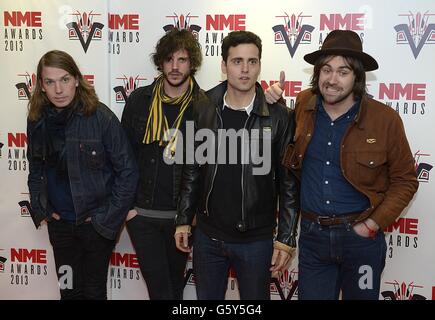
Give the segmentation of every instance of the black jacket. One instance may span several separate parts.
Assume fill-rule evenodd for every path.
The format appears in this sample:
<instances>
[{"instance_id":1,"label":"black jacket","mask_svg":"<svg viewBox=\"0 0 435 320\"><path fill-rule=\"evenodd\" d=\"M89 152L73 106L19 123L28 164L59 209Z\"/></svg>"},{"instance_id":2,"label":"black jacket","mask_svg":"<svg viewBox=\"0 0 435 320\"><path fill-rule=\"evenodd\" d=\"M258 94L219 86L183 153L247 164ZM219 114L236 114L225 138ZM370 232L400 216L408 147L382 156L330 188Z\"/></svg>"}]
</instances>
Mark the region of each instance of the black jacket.
<instances>
[{"instance_id":1,"label":"black jacket","mask_svg":"<svg viewBox=\"0 0 435 320\"><path fill-rule=\"evenodd\" d=\"M297 214L299 207L299 189L296 178L280 163L286 146L290 143L294 133L295 125L292 112L286 107L280 104L270 105L266 103L261 86L257 82L256 89L256 96L253 109L249 116L245 127L250 133L252 129L259 129L259 132L271 131L271 161L271 169L267 175L253 175L254 163L242 164L242 178L241 182L242 194L242 217L237 227L239 231L270 226L276 226L276 214L278 208L278 232L276 240L292 247L296 247ZM217 164L211 164L207 163L202 165L196 164L184 166L176 221L176 225L190 225L195 214L209 214L208 199L212 190L217 169ZM224 82L207 92L205 97L194 104L193 115L196 131L202 129L212 129L217 137L218 129L223 127L221 114L223 99L228 84ZM277 209L278 197L279 195L279 204ZM215 148L219 148L217 142Z\"/></svg>"},{"instance_id":2,"label":"black jacket","mask_svg":"<svg viewBox=\"0 0 435 320\"><path fill-rule=\"evenodd\" d=\"M137 166L129 143L116 115L106 106L101 102L93 115L85 116L81 111L75 112L71 120L65 128L68 173L76 216L76 225L83 223L88 217L92 217L92 224L97 232L107 239L115 239L121 229L128 211L132 204L138 180ZM54 209L50 205L48 200L46 178L46 151L44 145L44 132L47 120L43 115L38 121L32 122L28 121L27 127L29 171L28 182L31 204L37 224L45 218L50 219Z\"/></svg>"},{"instance_id":3,"label":"black jacket","mask_svg":"<svg viewBox=\"0 0 435 320\"><path fill-rule=\"evenodd\" d=\"M139 182L135 199L135 206L147 209L152 209L156 192L156 181L159 177L158 166L158 157L162 157L162 152L157 143L148 144L144 144L143 140L150 109L153 90L155 86L155 81L151 84L134 90L129 97L123 111L121 123L125 130L132 147L139 166ZM182 164L173 164L173 195L172 206L176 209L178 198L182 168ZM193 101L197 100L200 95L206 96L194 80Z\"/></svg>"}]
</instances>

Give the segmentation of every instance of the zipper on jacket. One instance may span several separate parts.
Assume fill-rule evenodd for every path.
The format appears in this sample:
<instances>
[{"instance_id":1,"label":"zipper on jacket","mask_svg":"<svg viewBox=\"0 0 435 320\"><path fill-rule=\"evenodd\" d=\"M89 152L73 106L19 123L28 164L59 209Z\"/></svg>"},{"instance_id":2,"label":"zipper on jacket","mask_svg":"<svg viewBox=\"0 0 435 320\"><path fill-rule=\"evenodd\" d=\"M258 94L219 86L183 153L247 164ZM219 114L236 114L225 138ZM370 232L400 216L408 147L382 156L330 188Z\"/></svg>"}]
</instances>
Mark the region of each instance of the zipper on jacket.
<instances>
[{"instance_id":1,"label":"zipper on jacket","mask_svg":"<svg viewBox=\"0 0 435 320\"><path fill-rule=\"evenodd\" d=\"M214 181L217 173L219 154L219 149L221 144L221 140L219 136L219 128L218 129L217 135L218 137L218 144L216 156L215 171L214 169L213 177L212 179L210 188L206 198L206 206L205 204L206 215L209 216L209 212L208 208L209 198L213 189ZM221 126L220 127L221 128L223 128L223 121L221 116L218 110L218 107L216 107L216 112L219 118Z\"/></svg>"},{"instance_id":2,"label":"zipper on jacket","mask_svg":"<svg viewBox=\"0 0 435 320\"><path fill-rule=\"evenodd\" d=\"M244 172L245 170L244 161L242 161L241 166L241 188L242 194L241 211L242 209L241 216L241 223L244 224L240 226L240 231L245 231L246 229L245 222L244 197L245 199L244 186ZM247 123L250 118L250 114L245 122L243 129L242 138L241 150L244 150L245 132ZM248 161L249 159L249 153L248 156ZM242 154L243 156L243 151Z\"/></svg>"}]
</instances>

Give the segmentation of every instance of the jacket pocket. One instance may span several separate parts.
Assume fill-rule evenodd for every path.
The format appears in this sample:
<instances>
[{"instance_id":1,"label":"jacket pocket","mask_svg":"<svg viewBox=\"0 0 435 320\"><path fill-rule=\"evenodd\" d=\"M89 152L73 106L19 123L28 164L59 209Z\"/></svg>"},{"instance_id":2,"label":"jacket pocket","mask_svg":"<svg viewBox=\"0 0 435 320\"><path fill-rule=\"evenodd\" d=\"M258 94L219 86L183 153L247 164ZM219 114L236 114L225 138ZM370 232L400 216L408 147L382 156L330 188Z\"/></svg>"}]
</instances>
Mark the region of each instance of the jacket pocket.
<instances>
[{"instance_id":1,"label":"jacket pocket","mask_svg":"<svg viewBox=\"0 0 435 320\"><path fill-rule=\"evenodd\" d=\"M82 143L80 144L80 148L81 156L84 161L85 164L91 169L96 170L101 169L104 167L105 161L105 155L104 146L100 143L95 143L85 142L87 143Z\"/></svg>"},{"instance_id":2,"label":"jacket pocket","mask_svg":"<svg viewBox=\"0 0 435 320\"><path fill-rule=\"evenodd\" d=\"M364 185L373 185L378 177L383 174L384 169L385 171L385 166L387 159L386 152L358 152L357 155L358 178L360 183Z\"/></svg>"}]
</instances>

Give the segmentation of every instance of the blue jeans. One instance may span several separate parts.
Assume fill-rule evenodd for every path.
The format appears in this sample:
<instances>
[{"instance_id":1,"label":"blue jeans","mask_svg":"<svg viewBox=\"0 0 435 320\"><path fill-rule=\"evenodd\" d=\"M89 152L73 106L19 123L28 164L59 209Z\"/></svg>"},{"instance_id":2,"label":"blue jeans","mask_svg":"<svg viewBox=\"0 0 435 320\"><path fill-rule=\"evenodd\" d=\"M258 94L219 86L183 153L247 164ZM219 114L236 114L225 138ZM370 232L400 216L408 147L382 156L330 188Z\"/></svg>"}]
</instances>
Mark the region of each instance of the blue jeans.
<instances>
[{"instance_id":1,"label":"blue jeans","mask_svg":"<svg viewBox=\"0 0 435 320\"><path fill-rule=\"evenodd\" d=\"M137 255L142 275L146 283L150 300L182 300L185 282L185 277L184 277L188 254L180 251L176 248L174 239L175 227L173 219L162 219L146 217L137 215L126 223L129 234Z\"/></svg>"},{"instance_id":2,"label":"blue jeans","mask_svg":"<svg viewBox=\"0 0 435 320\"><path fill-rule=\"evenodd\" d=\"M301 223L301 231L299 241L299 264L298 299L303 300L338 300L341 289L343 300L359 299L370 300L378 300L379 296L381 275L384 268L387 248L384 233L379 231L374 238L367 238L357 235L350 224L343 224L326 227L302 218Z\"/></svg>"},{"instance_id":3,"label":"blue jeans","mask_svg":"<svg viewBox=\"0 0 435 320\"><path fill-rule=\"evenodd\" d=\"M69 266L72 270L72 286L60 287L61 300L82 299L103 300L107 299L107 277L110 258L115 244L115 240L110 240L103 237L97 233L90 222L84 223L77 226L62 220L58 221L54 219L48 223L49 240L53 248L53 250L58 277L61 285L66 274L64 269L59 269L63 266Z\"/></svg>"},{"instance_id":4,"label":"blue jeans","mask_svg":"<svg viewBox=\"0 0 435 320\"><path fill-rule=\"evenodd\" d=\"M271 272L269 271L273 250L273 244L272 239L263 240L244 243L229 243L219 240L213 239L209 237L197 228L195 235L193 249L193 266L195 275L196 289L198 300L224 300L228 282L228 274L230 267L234 268L236 274L240 296L241 300L270 300L270 286Z\"/></svg>"}]
</instances>

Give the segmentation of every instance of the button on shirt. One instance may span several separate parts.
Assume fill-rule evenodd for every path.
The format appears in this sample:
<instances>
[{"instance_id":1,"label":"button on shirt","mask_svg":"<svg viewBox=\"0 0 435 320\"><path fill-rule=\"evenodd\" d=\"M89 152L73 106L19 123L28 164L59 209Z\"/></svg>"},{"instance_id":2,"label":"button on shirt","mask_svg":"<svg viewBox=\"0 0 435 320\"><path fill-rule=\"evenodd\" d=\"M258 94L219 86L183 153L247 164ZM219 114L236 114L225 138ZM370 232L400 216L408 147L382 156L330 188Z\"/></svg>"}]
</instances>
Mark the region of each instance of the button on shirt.
<instances>
[{"instance_id":1,"label":"button on shirt","mask_svg":"<svg viewBox=\"0 0 435 320\"><path fill-rule=\"evenodd\" d=\"M321 215L339 215L362 211L368 208L370 204L368 198L353 187L345 178L342 173L340 165L340 154L341 144L347 129L353 122L359 110L360 101L356 102L349 111L333 121L331 119L323 107L322 101L318 98L314 132L311 140L308 146L303 162L301 174L301 209L305 211L317 213Z\"/></svg>"}]
</instances>

